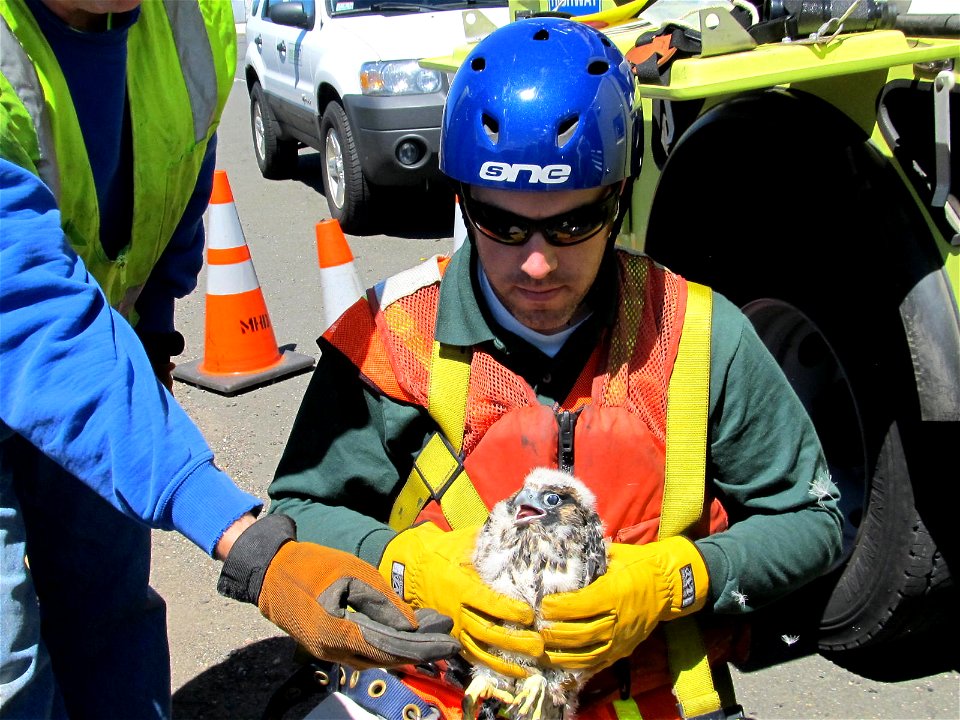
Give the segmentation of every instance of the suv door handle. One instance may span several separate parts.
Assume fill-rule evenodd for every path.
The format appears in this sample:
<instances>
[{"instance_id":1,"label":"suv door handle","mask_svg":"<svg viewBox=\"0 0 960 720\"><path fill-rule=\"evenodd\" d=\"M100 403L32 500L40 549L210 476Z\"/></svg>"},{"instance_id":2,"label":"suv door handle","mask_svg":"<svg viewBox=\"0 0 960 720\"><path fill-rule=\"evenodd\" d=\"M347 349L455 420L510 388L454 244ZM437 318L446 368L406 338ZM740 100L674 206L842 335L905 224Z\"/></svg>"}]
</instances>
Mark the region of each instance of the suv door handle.
<instances>
[{"instance_id":1,"label":"suv door handle","mask_svg":"<svg viewBox=\"0 0 960 720\"><path fill-rule=\"evenodd\" d=\"M262 51L262 42L263 44L262 38L260 34L259 34L255 37L254 42L257 47L258 51Z\"/></svg>"},{"instance_id":2,"label":"suv door handle","mask_svg":"<svg viewBox=\"0 0 960 720\"><path fill-rule=\"evenodd\" d=\"M286 54L287 49L284 40L280 40L280 42L276 45L277 49L280 54Z\"/></svg>"}]
</instances>

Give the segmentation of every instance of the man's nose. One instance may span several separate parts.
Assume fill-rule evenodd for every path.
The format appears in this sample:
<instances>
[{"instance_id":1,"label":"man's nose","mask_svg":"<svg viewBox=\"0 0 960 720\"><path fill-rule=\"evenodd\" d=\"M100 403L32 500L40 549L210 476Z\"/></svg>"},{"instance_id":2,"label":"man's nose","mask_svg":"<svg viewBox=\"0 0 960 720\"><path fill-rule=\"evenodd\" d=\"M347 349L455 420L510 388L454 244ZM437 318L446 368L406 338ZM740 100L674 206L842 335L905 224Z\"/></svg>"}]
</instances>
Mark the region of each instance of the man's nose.
<instances>
[{"instance_id":1,"label":"man's nose","mask_svg":"<svg viewBox=\"0 0 960 720\"><path fill-rule=\"evenodd\" d=\"M558 264L556 248L548 244L540 231L535 231L525 245L526 255L520 269L533 279L543 279L556 269Z\"/></svg>"}]
</instances>

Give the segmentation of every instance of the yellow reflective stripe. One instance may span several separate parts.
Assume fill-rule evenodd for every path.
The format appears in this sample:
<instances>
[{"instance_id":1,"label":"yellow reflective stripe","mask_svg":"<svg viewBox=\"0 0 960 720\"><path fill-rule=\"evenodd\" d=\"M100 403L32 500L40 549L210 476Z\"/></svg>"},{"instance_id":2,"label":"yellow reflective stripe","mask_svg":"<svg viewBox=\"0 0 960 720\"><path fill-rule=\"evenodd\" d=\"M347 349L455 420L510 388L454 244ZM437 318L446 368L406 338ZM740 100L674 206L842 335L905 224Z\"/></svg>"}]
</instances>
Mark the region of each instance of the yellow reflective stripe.
<instances>
[{"instance_id":1,"label":"yellow reflective stripe","mask_svg":"<svg viewBox=\"0 0 960 720\"><path fill-rule=\"evenodd\" d=\"M614 700L612 704L618 720L643 720L639 709L636 703L632 698L625 700Z\"/></svg>"},{"instance_id":2,"label":"yellow reflective stripe","mask_svg":"<svg viewBox=\"0 0 960 720\"><path fill-rule=\"evenodd\" d=\"M482 524L488 515L488 510L463 469L459 454L462 447L471 356L469 348L449 346L434 341L432 350L430 383L428 398L428 411L440 427L440 431L432 436L416 459L413 468L392 509L389 525L399 531L410 526L430 499L436 498L448 523L454 529Z\"/></svg>"},{"instance_id":3,"label":"yellow reflective stripe","mask_svg":"<svg viewBox=\"0 0 960 720\"><path fill-rule=\"evenodd\" d=\"M719 710L722 706L719 696L715 689L706 651L697 622L693 616L688 616L663 624L667 641L668 657L671 673L674 678L674 690L684 717L695 717Z\"/></svg>"},{"instance_id":4,"label":"yellow reflective stripe","mask_svg":"<svg viewBox=\"0 0 960 720\"><path fill-rule=\"evenodd\" d=\"M472 483L465 472L461 472L442 494L440 501L442 511L452 529L482 525L487 517L489 512Z\"/></svg>"},{"instance_id":5,"label":"yellow reflective stripe","mask_svg":"<svg viewBox=\"0 0 960 720\"><path fill-rule=\"evenodd\" d=\"M664 539L686 532L698 522L703 512L706 476L707 420L709 399L710 343L712 312L712 292L708 287L687 281L687 303L678 353L669 384L667 418L666 468L659 538ZM669 663L675 691L683 717L694 717L721 709L721 701L715 689L706 652L695 617L685 617L664 624Z\"/></svg>"},{"instance_id":6,"label":"yellow reflective stripe","mask_svg":"<svg viewBox=\"0 0 960 720\"><path fill-rule=\"evenodd\" d=\"M482 524L488 515L488 510L465 472L459 458L440 433L434 433L416 459L411 473L398 496L391 511L389 526L399 531L410 527L430 498L439 500L442 511L450 526L454 529Z\"/></svg>"},{"instance_id":7,"label":"yellow reflective stripe","mask_svg":"<svg viewBox=\"0 0 960 720\"><path fill-rule=\"evenodd\" d=\"M389 524L393 529L400 531L411 526L422 509L431 498L435 496L436 490L443 487L460 467L458 459L452 455L439 433L434 433L416 459L407 480L395 502L390 515Z\"/></svg>"},{"instance_id":8,"label":"yellow reflective stripe","mask_svg":"<svg viewBox=\"0 0 960 720\"><path fill-rule=\"evenodd\" d=\"M430 385L428 393L428 410L458 454L462 447L466 409L466 398L469 381L471 352L469 348L445 345L434 339L432 351L430 378Z\"/></svg>"},{"instance_id":9,"label":"yellow reflective stripe","mask_svg":"<svg viewBox=\"0 0 960 720\"><path fill-rule=\"evenodd\" d=\"M710 351L710 333L712 310L712 294L708 287L687 281L688 296L683 328L676 360L669 384L667 414L665 481L659 533L660 540L686 532L697 523L703 512L706 463L706 427L709 397Z\"/></svg>"}]
</instances>

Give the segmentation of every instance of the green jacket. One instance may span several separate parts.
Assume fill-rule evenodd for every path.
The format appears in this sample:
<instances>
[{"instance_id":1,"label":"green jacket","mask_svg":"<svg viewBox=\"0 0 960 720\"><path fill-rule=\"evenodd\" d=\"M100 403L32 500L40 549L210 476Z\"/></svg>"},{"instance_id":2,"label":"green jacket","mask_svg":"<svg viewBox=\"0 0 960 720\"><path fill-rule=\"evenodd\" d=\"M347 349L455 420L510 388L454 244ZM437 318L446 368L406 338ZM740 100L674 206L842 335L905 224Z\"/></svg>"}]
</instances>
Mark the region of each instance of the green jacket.
<instances>
[{"instance_id":1,"label":"green jacket","mask_svg":"<svg viewBox=\"0 0 960 720\"><path fill-rule=\"evenodd\" d=\"M712 328L708 474L714 491L726 508L732 524L728 530L697 541L710 572L712 605L719 612L739 612L764 604L815 578L835 562L839 552L841 519L817 434L795 393L743 314L727 300L715 294ZM299 538L343 549L376 564L395 532L386 525L392 504L420 449L437 426L423 408L392 401L365 382L351 362L321 338L322 353L269 492L272 512L282 512L296 519ZM531 384L546 405L566 396L591 353L603 327L613 322L618 297L615 264L605 262L588 299L595 313L579 327L553 359L495 324L478 297L469 242L454 256L441 283L436 338L451 345L482 346ZM831 498L813 490L814 481L826 482Z\"/></svg>"}]
</instances>

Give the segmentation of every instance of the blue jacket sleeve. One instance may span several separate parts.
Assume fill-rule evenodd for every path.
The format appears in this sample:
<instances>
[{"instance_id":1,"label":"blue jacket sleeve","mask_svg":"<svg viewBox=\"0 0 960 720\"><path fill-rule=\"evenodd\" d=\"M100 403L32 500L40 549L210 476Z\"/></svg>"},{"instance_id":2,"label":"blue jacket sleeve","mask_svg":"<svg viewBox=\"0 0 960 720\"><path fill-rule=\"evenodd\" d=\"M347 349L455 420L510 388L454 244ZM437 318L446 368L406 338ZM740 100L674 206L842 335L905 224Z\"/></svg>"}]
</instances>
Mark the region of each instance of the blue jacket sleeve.
<instances>
[{"instance_id":1,"label":"blue jacket sleeve","mask_svg":"<svg viewBox=\"0 0 960 720\"><path fill-rule=\"evenodd\" d=\"M208 145L193 193L178 225L145 284L136 305L138 315L137 330L141 333L170 333L174 331L174 301L184 297L195 289L198 275L202 267L205 238L203 216L211 196L216 159L217 138L215 134Z\"/></svg>"},{"instance_id":2,"label":"blue jacket sleeve","mask_svg":"<svg viewBox=\"0 0 960 720\"><path fill-rule=\"evenodd\" d=\"M63 235L54 197L38 178L23 169L0 158L0 419L128 516L138 518L153 528L178 530L210 555L224 530L241 515L262 503L241 490L213 463L213 454L196 426L158 381L132 327L108 306L105 297Z\"/></svg>"}]
</instances>

